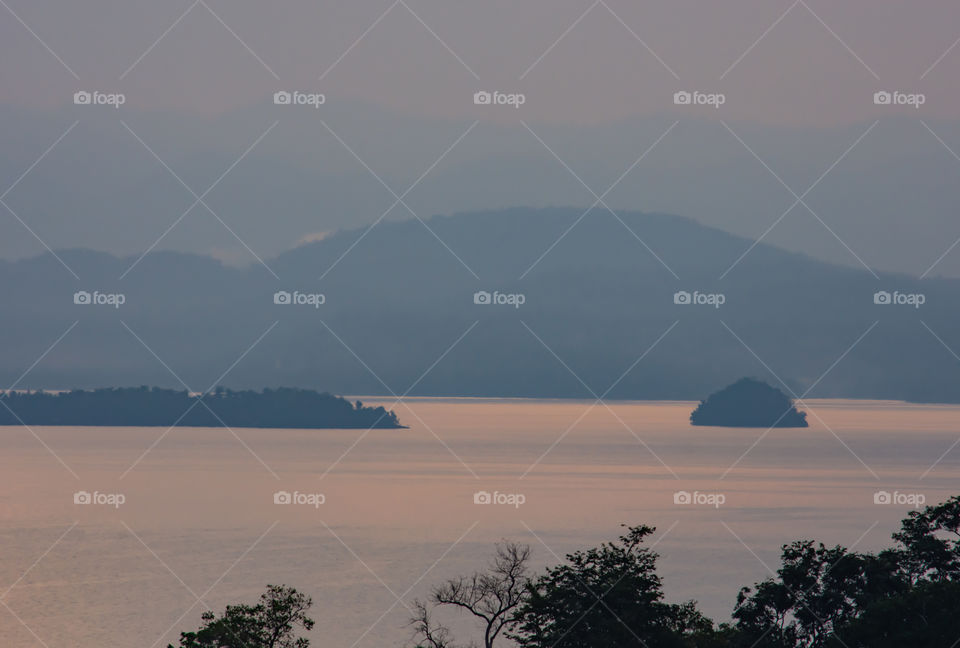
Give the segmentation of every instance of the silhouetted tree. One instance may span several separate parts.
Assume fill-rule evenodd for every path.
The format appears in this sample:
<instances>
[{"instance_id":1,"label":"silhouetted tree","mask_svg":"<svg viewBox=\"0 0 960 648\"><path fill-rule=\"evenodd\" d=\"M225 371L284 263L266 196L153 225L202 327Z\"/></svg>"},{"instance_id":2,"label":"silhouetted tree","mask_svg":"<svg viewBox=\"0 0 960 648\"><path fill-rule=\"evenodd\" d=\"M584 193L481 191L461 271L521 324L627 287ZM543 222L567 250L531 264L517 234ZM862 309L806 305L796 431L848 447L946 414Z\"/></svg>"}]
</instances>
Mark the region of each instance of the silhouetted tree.
<instances>
[{"instance_id":1,"label":"silhouetted tree","mask_svg":"<svg viewBox=\"0 0 960 648\"><path fill-rule=\"evenodd\" d=\"M655 530L649 526L628 527L618 541L584 551L577 551L566 556L566 563L549 569L531 584L529 594L520 605L508 635L523 648L653 648L668 646L685 646L692 635L713 626L690 603L682 606L664 604L660 577L655 573L657 554L640 545Z\"/></svg>"},{"instance_id":2,"label":"silhouetted tree","mask_svg":"<svg viewBox=\"0 0 960 648\"><path fill-rule=\"evenodd\" d=\"M823 647L836 628L843 626L855 617L862 603L862 594L867 582L866 562L862 557L839 546L828 548L822 544L816 545L811 541L798 541L783 547L781 566L777 571L777 577L769 579L750 588L741 588L733 615L746 644L772 648L791 647L818 648Z\"/></svg>"},{"instance_id":3,"label":"silhouetted tree","mask_svg":"<svg viewBox=\"0 0 960 648\"><path fill-rule=\"evenodd\" d=\"M893 538L899 543L899 563L903 574L913 583L928 581L958 580L960 576L960 496L955 496L940 504L926 507L921 511L911 511L901 524L901 530L894 534Z\"/></svg>"},{"instance_id":4,"label":"silhouetted tree","mask_svg":"<svg viewBox=\"0 0 960 648\"><path fill-rule=\"evenodd\" d=\"M839 631L836 637L828 645L832 648L901 648L907 646L911 648L950 648L957 645L960 640L960 582L953 581L921 582L908 591L878 601L866 608L861 615Z\"/></svg>"},{"instance_id":5,"label":"silhouetted tree","mask_svg":"<svg viewBox=\"0 0 960 648\"><path fill-rule=\"evenodd\" d=\"M307 638L297 636L300 630L310 631L315 623L307 614L312 604L312 599L291 587L268 585L267 590L256 605L228 605L220 617L209 611L202 615L203 624L198 631L181 633L180 648L307 648L311 644Z\"/></svg>"},{"instance_id":6,"label":"silhouetted tree","mask_svg":"<svg viewBox=\"0 0 960 648\"><path fill-rule=\"evenodd\" d=\"M469 576L451 579L433 589L431 600L434 606L452 606L469 613L479 620L483 631L483 648L492 648L506 625L511 621L514 612L525 596L528 582L527 567L531 551L529 546L505 541L496 545L494 557L487 569ZM424 603L416 601L416 615L411 621L418 636L431 648L453 648L454 644L449 629L432 621L429 610Z\"/></svg>"}]
</instances>

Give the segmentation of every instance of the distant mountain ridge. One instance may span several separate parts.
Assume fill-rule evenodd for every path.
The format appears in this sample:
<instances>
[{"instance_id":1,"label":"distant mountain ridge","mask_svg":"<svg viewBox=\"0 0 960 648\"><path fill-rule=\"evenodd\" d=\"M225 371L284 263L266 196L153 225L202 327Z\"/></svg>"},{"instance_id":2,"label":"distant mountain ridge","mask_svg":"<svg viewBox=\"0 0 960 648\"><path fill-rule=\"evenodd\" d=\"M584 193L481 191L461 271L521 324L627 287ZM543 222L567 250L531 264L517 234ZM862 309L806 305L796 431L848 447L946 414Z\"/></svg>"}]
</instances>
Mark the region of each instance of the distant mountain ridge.
<instances>
[{"instance_id":1,"label":"distant mountain ridge","mask_svg":"<svg viewBox=\"0 0 960 648\"><path fill-rule=\"evenodd\" d=\"M911 278L831 265L712 229L677 216L599 210L520 208L379 224L372 228L338 232L250 268L235 269L203 256L164 252L123 259L81 249L56 254L79 276L79 281L50 254L15 262L0 262L0 287L4 332L0 339L0 380L13 384L61 335L65 335L17 385L22 388L64 388L113 384L180 385L170 371L193 387L210 385L229 369L223 382L239 388L284 384L351 393L456 396L502 396L694 400L741 375L758 375L776 385L782 378L795 393L808 396L960 402L960 363L944 346L960 350L960 280ZM122 306L73 303L80 292L125 295ZM899 295L924 294L922 307L898 302ZM524 295L523 303L496 303L496 296ZM295 303L305 295L323 295L323 301ZM491 294L491 303L475 303L475 293ZM290 293L291 303L275 303L276 293ZM877 293L891 294L891 303L875 303Z\"/></svg>"}]
</instances>

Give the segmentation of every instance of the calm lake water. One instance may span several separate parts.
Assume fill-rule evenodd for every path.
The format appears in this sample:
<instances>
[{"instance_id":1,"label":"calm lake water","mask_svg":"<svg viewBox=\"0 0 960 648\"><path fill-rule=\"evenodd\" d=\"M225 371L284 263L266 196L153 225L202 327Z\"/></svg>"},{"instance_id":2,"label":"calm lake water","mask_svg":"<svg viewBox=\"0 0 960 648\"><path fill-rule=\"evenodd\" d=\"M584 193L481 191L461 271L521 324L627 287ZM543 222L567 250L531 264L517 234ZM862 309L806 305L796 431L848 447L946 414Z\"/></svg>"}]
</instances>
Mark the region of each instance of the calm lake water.
<instances>
[{"instance_id":1,"label":"calm lake water","mask_svg":"<svg viewBox=\"0 0 960 648\"><path fill-rule=\"evenodd\" d=\"M315 598L313 643L320 648L408 646L407 605L441 579L480 568L497 540L504 537L532 544L536 567L558 562L558 556L617 537L620 524L651 524L669 600L696 599L715 620L728 619L739 587L765 578L777 565L780 544L802 538L872 550L885 546L916 493L932 504L960 491L960 426L960 407L877 402L811 401L810 429L765 431L690 427L686 421L694 403L617 403L608 408L588 402L449 399L411 399L395 408L410 430L320 431L130 428L34 428L52 454L25 428L0 428L0 641L4 647L150 647L176 643L180 631L197 628L202 610L255 599L267 583L291 584ZM122 494L122 505L73 503L78 490L115 503ZM474 504L475 493L483 491L520 504ZM722 505L674 503L678 490L702 501L723 499ZM296 492L305 503L274 504L277 491ZM896 494L900 502L874 504L877 490Z\"/></svg>"}]
</instances>

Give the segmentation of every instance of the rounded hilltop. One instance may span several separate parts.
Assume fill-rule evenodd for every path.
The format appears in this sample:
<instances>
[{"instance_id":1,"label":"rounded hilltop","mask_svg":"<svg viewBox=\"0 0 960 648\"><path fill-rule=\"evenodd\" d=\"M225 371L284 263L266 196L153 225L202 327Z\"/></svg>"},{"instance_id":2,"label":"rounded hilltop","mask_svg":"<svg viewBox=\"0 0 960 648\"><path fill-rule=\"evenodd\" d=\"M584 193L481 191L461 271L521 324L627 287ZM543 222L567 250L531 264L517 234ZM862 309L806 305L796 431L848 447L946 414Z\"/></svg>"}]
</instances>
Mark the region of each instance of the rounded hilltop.
<instances>
[{"instance_id":1,"label":"rounded hilltop","mask_svg":"<svg viewBox=\"0 0 960 648\"><path fill-rule=\"evenodd\" d=\"M701 426L787 428L794 427L808 427L805 412L798 411L789 397L781 391L757 379L745 377L703 399L690 416L691 425Z\"/></svg>"}]
</instances>

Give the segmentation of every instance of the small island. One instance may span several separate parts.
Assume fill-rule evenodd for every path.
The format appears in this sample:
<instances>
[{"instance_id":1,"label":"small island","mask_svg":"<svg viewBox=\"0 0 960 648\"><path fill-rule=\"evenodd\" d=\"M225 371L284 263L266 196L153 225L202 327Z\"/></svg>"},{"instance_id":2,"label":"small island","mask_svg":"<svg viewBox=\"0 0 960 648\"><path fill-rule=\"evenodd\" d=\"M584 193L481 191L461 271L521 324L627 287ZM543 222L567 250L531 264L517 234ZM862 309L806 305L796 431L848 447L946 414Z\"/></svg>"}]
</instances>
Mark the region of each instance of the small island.
<instances>
[{"instance_id":1,"label":"small island","mask_svg":"<svg viewBox=\"0 0 960 648\"><path fill-rule=\"evenodd\" d=\"M697 426L787 428L808 427L805 413L797 410L792 400L781 391L759 380L751 378L742 378L736 382L709 396L706 400L702 400L690 417L691 424Z\"/></svg>"},{"instance_id":2,"label":"small island","mask_svg":"<svg viewBox=\"0 0 960 648\"><path fill-rule=\"evenodd\" d=\"M129 388L106 388L60 392L34 391L0 393L0 425L167 427L299 428L304 429L378 428L385 429L403 428L395 413L382 407L369 407L358 401L352 404L342 397L310 390L293 388L235 391L219 387L212 391L199 394L154 387L141 386Z\"/></svg>"}]
</instances>

